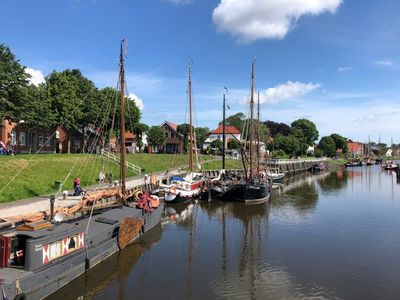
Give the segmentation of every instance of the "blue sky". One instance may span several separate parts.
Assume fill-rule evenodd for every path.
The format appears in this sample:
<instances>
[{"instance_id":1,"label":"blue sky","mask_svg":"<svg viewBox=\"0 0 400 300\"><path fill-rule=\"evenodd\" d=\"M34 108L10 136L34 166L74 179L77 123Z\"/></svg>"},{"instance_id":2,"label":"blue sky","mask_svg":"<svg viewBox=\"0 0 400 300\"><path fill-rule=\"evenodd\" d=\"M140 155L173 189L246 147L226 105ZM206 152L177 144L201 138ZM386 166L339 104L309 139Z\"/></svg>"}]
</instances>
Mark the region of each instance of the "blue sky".
<instances>
[{"instance_id":1,"label":"blue sky","mask_svg":"<svg viewBox=\"0 0 400 300\"><path fill-rule=\"evenodd\" d=\"M128 39L129 51L126 63L128 90L143 102L142 121L150 125L159 124L164 120L180 123L187 121L186 111L187 69L189 60L193 62L193 90L196 108L197 126L215 127L221 117L221 100L224 85L229 89L230 114L247 110L246 100L249 96L251 62L256 57L256 88L261 92L263 119L289 123L304 116L315 122L322 136L335 132L356 140L367 141L370 134L372 140L378 140L379 133L387 144L392 137L396 143L400 143L400 103L399 98L400 84L400 2L393 0L372 1L356 0L235 0L145 0L116 1L106 0L12 1L0 0L0 41L10 46L22 63L36 72L35 76L40 82L40 75L67 68L78 68L99 87L116 85L119 43L124 36Z\"/></svg>"}]
</instances>

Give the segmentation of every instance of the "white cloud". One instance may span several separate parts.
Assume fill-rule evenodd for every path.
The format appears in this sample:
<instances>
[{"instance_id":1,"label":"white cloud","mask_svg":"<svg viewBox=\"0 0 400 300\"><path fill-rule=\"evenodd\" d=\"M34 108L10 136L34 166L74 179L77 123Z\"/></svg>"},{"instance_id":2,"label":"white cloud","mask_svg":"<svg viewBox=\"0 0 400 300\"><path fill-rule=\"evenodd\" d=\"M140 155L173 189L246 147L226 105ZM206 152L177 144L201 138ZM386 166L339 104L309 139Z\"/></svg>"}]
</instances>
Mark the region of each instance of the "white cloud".
<instances>
[{"instance_id":1,"label":"white cloud","mask_svg":"<svg viewBox=\"0 0 400 300\"><path fill-rule=\"evenodd\" d=\"M262 92L260 92L260 103L276 103L295 98L301 96L305 95L320 87L320 84L304 83L296 81L297 82L288 81L287 83L275 86L276 87L269 88ZM244 98L243 101L244 103L248 103L248 98Z\"/></svg>"},{"instance_id":2,"label":"white cloud","mask_svg":"<svg viewBox=\"0 0 400 300\"><path fill-rule=\"evenodd\" d=\"M26 68L25 71L27 74L31 75L31 78L29 79L29 83L34 85L37 86L41 83L44 83L44 76L42 72L43 71L33 69L31 68Z\"/></svg>"},{"instance_id":3,"label":"white cloud","mask_svg":"<svg viewBox=\"0 0 400 300\"><path fill-rule=\"evenodd\" d=\"M262 39L283 39L294 26L299 18L304 15L318 15L325 12L335 13L336 9L340 6L343 0L246 0L221 0L219 5L213 10L213 20L219 30L224 32L228 32L243 42L251 42Z\"/></svg>"},{"instance_id":4,"label":"white cloud","mask_svg":"<svg viewBox=\"0 0 400 300\"><path fill-rule=\"evenodd\" d=\"M374 61L374 64L381 66L392 66L393 64L393 62L389 60L380 60L378 61Z\"/></svg>"},{"instance_id":5,"label":"white cloud","mask_svg":"<svg viewBox=\"0 0 400 300\"><path fill-rule=\"evenodd\" d=\"M338 70L340 72L345 72L349 71L353 69L352 67L339 67Z\"/></svg>"},{"instance_id":6,"label":"white cloud","mask_svg":"<svg viewBox=\"0 0 400 300\"><path fill-rule=\"evenodd\" d=\"M141 110L145 109L144 108L144 105L143 100L133 93L129 93L128 97L132 99L135 103L137 107Z\"/></svg>"}]
</instances>

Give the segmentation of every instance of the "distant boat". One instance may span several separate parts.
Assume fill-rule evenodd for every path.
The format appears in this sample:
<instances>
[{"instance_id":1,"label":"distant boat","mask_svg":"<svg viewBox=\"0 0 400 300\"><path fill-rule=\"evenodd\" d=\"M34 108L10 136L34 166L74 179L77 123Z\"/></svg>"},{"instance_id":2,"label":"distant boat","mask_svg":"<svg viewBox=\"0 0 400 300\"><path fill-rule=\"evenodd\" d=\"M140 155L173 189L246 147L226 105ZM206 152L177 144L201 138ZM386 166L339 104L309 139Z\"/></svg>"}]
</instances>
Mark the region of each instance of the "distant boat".
<instances>
[{"instance_id":1,"label":"distant boat","mask_svg":"<svg viewBox=\"0 0 400 300\"><path fill-rule=\"evenodd\" d=\"M284 173L279 172L279 170L277 169L272 168L268 170L267 169L266 175L268 179L274 182L278 181L283 180L286 174Z\"/></svg>"},{"instance_id":2,"label":"distant boat","mask_svg":"<svg viewBox=\"0 0 400 300\"><path fill-rule=\"evenodd\" d=\"M392 161L393 160L387 160L389 161L385 161L387 162L383 165L381 166L386 170L396 170L398 167L399 166Z\"/></svg>"},{"instance_id":3,"label":"distant boat","mask_svg":"<svg viewBox=\"0 0 400 300\"><path fill-rule=\"evenodd\" d=\"M324 171L325 167L326 166L322 163L316 163L318 164L314 164L311 168L311 171L314 172L320 172Z\"/></svg>"},{"instance_id":4,"label":"distant boat","mask_svg":"<svg viewBox=\"0 0 400 300\"><path fill-rule=\"evenodd\" d=\"M353 161L354 162L346 162L344 166L347 168L350 167L357 167L361 166L360 163L361 162L357 162Z\"/></svg>"},{"instance_id":5,"label":"distant boat","mask_svg":"<svg viewBox=\"0 0 400 300\"><path fill-rule=\"evenodd\" d=\"M373 159L368 159L366 163L366 165L370 166L375 164L375 161L371 160Z\"/></svg>"}]
</instances>

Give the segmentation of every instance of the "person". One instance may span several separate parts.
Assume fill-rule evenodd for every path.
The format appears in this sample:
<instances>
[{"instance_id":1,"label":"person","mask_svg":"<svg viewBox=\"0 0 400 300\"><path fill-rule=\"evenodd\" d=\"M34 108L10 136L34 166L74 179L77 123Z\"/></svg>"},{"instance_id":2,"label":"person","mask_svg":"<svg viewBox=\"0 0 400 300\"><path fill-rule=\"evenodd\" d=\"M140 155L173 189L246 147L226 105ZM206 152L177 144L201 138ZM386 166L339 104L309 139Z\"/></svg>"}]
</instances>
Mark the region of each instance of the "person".
<instances>
[{"instance_id":1,"label":"person","mask_svg":"<svg viewBox=\"0 0 400 300\"><path fill-rule=\"evenodd\" d=\"M100 170L99 177L99 183L101 183L105 182L106 176L103 170L101 172Z\"/></svg>"},{"instance_id":2,"label":"person","mask_svg":"<svg viewBox=\"0 0 400 300\"><path fill-rule=\"evenodd\" d=\"M82 190L81 192L80 182L80 178L78 177L76 177L74 181L74 194L72 195L77 196L81 195Z\"/></svg>"}]
</instances>

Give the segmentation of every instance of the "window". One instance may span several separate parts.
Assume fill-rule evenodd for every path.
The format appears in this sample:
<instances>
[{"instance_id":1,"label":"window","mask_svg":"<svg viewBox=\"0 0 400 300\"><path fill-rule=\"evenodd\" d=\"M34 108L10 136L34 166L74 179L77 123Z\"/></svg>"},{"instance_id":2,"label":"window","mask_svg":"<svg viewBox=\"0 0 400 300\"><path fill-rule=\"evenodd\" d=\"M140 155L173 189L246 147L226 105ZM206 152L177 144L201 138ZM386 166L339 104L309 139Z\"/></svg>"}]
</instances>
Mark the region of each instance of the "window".
<instances>
[{"instance_id":1,"label":"window","mask_svg":"<svg viewBox=\"0 0 400 300\"><path fill-rule=\"evenodd\" d=\"M43 146L44 142L43 140L43 136L44 135L40 134L38 136L38 144L39 146Z\"/></svg>"},{"instance_id":2,"label":"window","mask_svg":"<svg viewBox=\"0 0 400 300\"><path fill-rule=\"evenodd\" d=\"M26 132L22 131L19 134L19 142L20 146L26 146Z\"/></svg>"},{"instance_id":3,"label":"window","mask_svg":"<svg viewBox=\"0 0 400 300\"><path fill-rule=\"evenodd\" d=\"M165 132L165 137L168 137L168 132Z\"/></svg>"},{"instance_id":4,"label":"window","mask_svg":"<svg viewBox=\"0 0 400 300\"><path fill-rule=\"evenodd\" d=\"M75 150L76 149L80 149L80 141L79 140L75 140L74 143Z\"/></svg>"},{"instance_id":5,"label":"window","mask_svg":"<svg viewBox=\"0 0 400 300\"><path fill-rule=\"evenodd\" d=\"M46 134L45 137L45 143L46 147L50 147L51 145L50 135L48 134Z\"/></svg>"},{"instance_id":6,"label":"window","mask_svg":"<svg viewBox=\"0 0 400 300\"><path fill-rule=\"evenodd\" d=\"M73 236L75 237L72 237L69 239L68 248L71 252L71 250L75 250L77 246L77 236Z\"/></svg>"},{"instance_id":7,"label":"window","mask_svg":"<svg viewBox=\"0 0 400 300\"><path fill-rule=\"evenodd\" d=\"M15 129L13 129L10 134L11 140L11 146L15 146L16 144L16 133Z\"/></svg>"}]
</instances>

